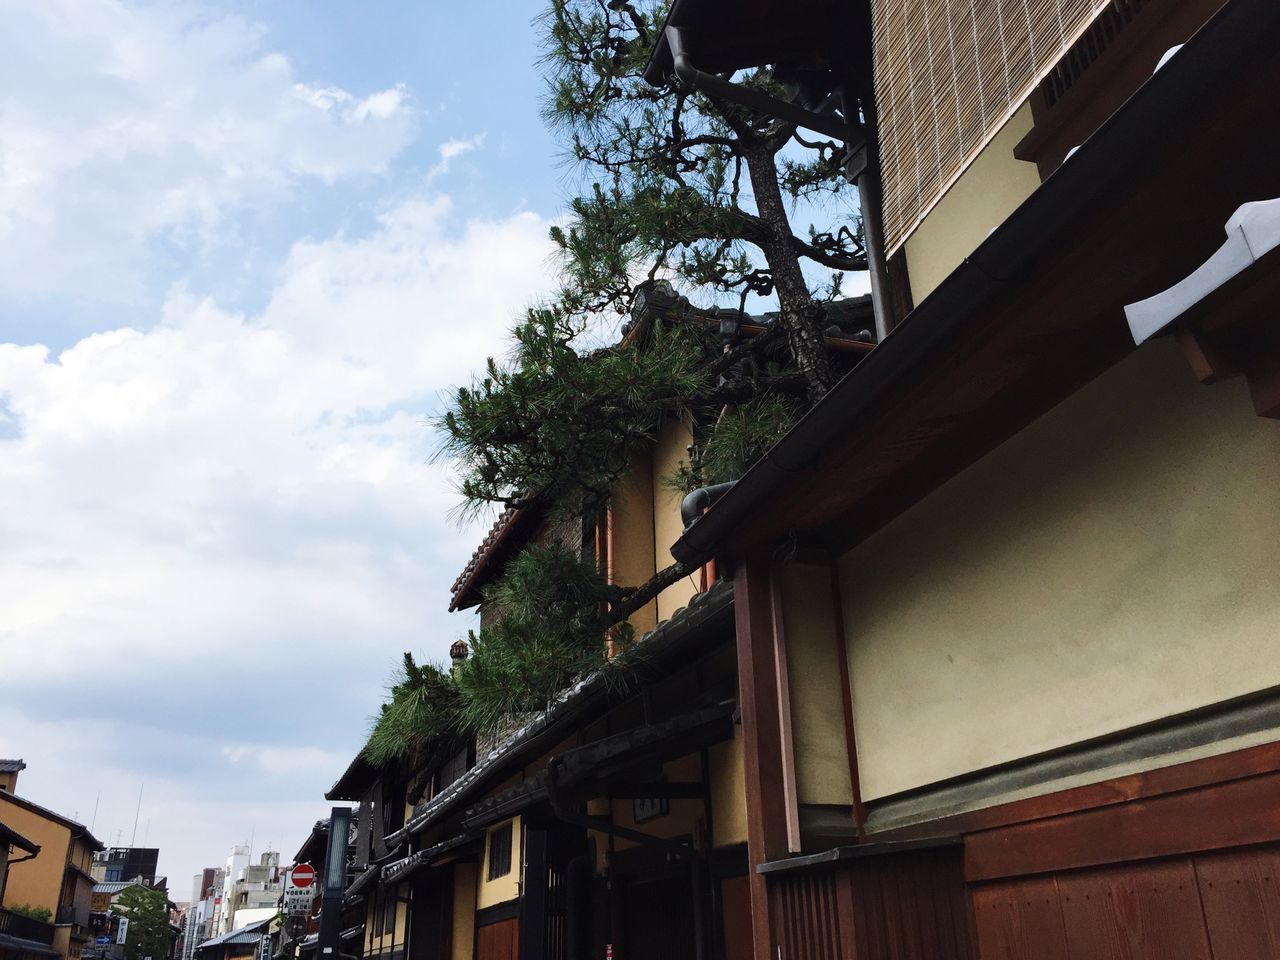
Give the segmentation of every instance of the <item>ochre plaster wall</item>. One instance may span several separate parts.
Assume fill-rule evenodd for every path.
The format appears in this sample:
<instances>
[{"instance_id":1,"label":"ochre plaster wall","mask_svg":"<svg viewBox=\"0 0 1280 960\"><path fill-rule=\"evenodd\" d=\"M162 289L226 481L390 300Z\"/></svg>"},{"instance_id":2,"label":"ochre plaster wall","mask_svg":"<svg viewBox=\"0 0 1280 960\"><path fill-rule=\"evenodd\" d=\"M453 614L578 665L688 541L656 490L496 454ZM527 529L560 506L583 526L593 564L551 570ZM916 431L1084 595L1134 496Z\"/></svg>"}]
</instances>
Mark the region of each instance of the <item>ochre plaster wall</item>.
<instances>
[{"instance_id":1,"label":"ochre plaster wall","mask_svg":"<svg viewBox=\"0 0 1280 960\"><path fill-rule=\"evenodd\" d=\"M873 799L1146 723L1280 684L1280 424L1255 416L1242 379L1208 387L1197 384L1171 338L1149 343L847 554L841 565L862 796Z\"/></svg>"},{"instance_id":2,"label":"ochre plaster wall","mask_svg":"<svg viewBox=\"0 0 1280 960\"><path fill-rule=\"evenodd\" d=\"M976 158L907 240L904 247L913 299L918 305L984 240L991 230L1003 222L1041 183L1035 164L1015 159L1012 152L1015 145L1032 127L1030 105L1024 105Z\"/></svg>"},{"instance_id":3,"label":"ochre plaster wall","mask_svg":"<svg viewBox=\"0 0 1280 960\"><path fill-rule=\"evenodd\" d=\"M665 425L659 433L652 457L652 477L654 504L655 542L654 570L661 570L674 562L670 552L671 545L679 539L683 531L680 509L682 495L665 484L664 480L674 475L681 463L688 460L688 447L692 441L692 432L685 421L675 421ZM673 584L661 593L657 599L657 620L661 622L686 605L698 589L696 576L689 576Z\"/></svg>"},{"instance_id":4,"label":"ochre plaster wall","mask_svg":"<svg viewBox=\"0 0 1280 960\"><path fill-rule=\"evenodd\" d=\"M834 598L835 587L830 565L794 561L783 565L780 571L785 645L786 649L798 802L804 804L851 804L852 796L846 740Z\"/></svg>"},{"instance_id":5,"label":"ochre plaster wall","mask_svg":"<svg viewBox=\"0 0 1280 960\"><path fill-rule=\"evenodd\" d=\"M718 847L747 841L745 768L741 725L735 725L733 740L713 745L708 752L711 781L710 789L713 819L713 844Z\"/></svg>"},{"instance_id":6,"label":"ochre plaster wall","mask_svg":"<svg viewBox=\"0 0 1280 960\"><path fill-rule=\"evenodd\" d=\"M521 818L517 816L510 821L512 825L512 846L511 869L507 874L492 881L488 880L488 863L490 847L489 836L496 830L502 827L507 821L489 828L486 835L484 855L481 866L477 897L477 908L481 909L519 898L523 859Z\"/></svg>"},{"instance_id":7,"label":"ochre plaster wall","mask_svg":"<svg viewBox=\"0 0 1280 960\"><path fill-rule=\"evenodd\" d=\"M23 905L46 908L55 913L58 907L71 837L68 828L5 798L5 794L0 794L0 821L24 837L39 845L41 849L37 858L10 866L4 897L4 906Z\"/></svg>"},{"instance_id":8,"label":"ochre plaster wall","mask_svg":"<svg viewBox=\"0 0 1280 960\"><path fill-rule=\"evenodd\" d=\"M478 872L475 864L461 863L455 865L452 910L452 929L451 952L452 960L472 960L474 948L474 931Z\"/></svg>"},{"instance_id":9,"label":"ochre plaster wall","mask_svg":"<svg viewBox=\"0 0 1280 960\"><path fill-rule=\"evenodd\" d=\"M637 586L647 581L654 574L654 526L651 459L646 453L637 453L633 458L629 470L615 485L609 513L609 569L611 582L624 586ZM628 618L638 636L656 626L657 608L656 601L651 601Z\"/></svg>"},{"instance_id":10,"label":"ochre plaster wall","mask_svg":"<svg viewBox=\"0 0 1280 960\"><path fill-rule=\"evenodd\" d=\"M615 824L622 827L634 829L652 836L664 838L674 838L692 835L698 822L704 819L705 808L702 799L669 799L669 812L646 820L637 824L634 819L634 802L630 799L617 799L612 801L612 817ZM697 754L690 754L665 763L662 768L662 777L671 782L695 782L701 780L701 757ZM621 838L614 838L615 849L622 850L636 845L632 842Z\"/></svg>"}]
</instances>

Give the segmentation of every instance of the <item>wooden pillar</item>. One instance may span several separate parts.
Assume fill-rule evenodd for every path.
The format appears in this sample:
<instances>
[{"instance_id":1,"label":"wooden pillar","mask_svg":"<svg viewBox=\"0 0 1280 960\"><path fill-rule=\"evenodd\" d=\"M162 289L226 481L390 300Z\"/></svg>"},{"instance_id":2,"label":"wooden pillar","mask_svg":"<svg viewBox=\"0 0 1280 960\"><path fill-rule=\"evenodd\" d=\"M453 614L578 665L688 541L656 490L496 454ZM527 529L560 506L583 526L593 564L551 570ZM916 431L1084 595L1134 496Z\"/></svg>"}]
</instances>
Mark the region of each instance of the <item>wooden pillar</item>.
<instances>
[{"instance_id":1,"label":"wooden pillar","mask_svg":"<svg viewBox=\"0 0 1280 960\"><path fill-rule=\"evenodd\" d=\"M772 590L769 551L763 550L741 559L734 567L736 644L738 664L739 703L743 734L753 955L757 960L770 960L771 927L765 877L755 872L755 865L787 855L787 819L785 799L778 782L782 751L777 674L774 653Z\"/></svg>"}]
</instances>

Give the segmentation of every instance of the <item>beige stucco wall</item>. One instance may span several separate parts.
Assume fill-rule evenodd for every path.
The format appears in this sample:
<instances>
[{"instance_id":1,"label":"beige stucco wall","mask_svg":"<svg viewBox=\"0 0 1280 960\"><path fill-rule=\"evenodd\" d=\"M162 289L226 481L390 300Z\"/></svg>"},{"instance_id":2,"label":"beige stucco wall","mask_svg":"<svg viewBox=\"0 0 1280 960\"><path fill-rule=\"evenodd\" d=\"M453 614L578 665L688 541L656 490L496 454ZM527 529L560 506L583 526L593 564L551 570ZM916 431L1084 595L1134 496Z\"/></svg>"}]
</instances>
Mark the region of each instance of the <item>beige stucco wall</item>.
<instances>
[{"instance_id":1,"label":"beige stucco wall","mask_svg":"<svg viewBox=\"0 0 1280 960\"><path fill-rule=\"evenodd\" d=\"M1117 731L1280 684L1280 423L1255 417L1242 380L1205 388L1195 382L1171 339L1153 341L843 557L841 571L863 797L880 797Z\"/></svg>"},{"instance_id":2,"label":"beige stucco wall","mask_svg":"<svg viewBox=\"0 0 1280 960\"><path fill-rule=\"evenodd\" d=\"M647 581L654 574L654 521L651 477L652 473L651 459L646 453L637 453L632 459L631 468L615 485L609 513L609 570L611 582L625 586L637 586ZM656 602L651 601L628 618L638 635L655 627L657 614Z\"/></svg>"},{"instance_id":3,"label":"beige stucco wall","mask_svg":"<svg viewBox=\"0 0 1280 960\"><path fill-rule=\"evenodd\" d=\"M481 909L518 898L520 894L520 883L522 876L523 852L522 839L522 819L517 816L510 821L512 825L512 868L507 874L492 881L488 880L489 835L504 826L507 821L489 828L486 835L484 855L480 873L476 902L477 908Z\"/></svg>"},{"instance_id":4,"label":"beige stucco wall","mask_svg":"<svg viewBox=\"0 0 1280 960\"><path fill-rule=\"evenodd\" d=\"M11 866L4 895L4 906L23 905L46 908L55 913L58 907L70 840L70 829L8 800L0 793L0 821L24 837L39 845L41 850L36 858Z\"/></svg>"},{"instance_id":5,"label":"beige stucco wall","mask_svg":"<svg viewBox=\"0 0 1280 960\"><path fill-rule=\"evenodd\" d=\"M1014 159L1012 150L1033 125L1030 107L1024 104L965 171L909 237L904 247L913 299L918 305L937 286L1011 213L1040 185L1040 178L1035 164Z\"/></svg>"},{"instance_id":6,"label":"beige stucco wall","mask_svg":"<svg viewBox=\"0 0 1280 960\"><path fill-rule=\"evenodd\" d=\"M652 479L654 503L655 543L654 570L661 570L674 562L669 549L681 536L683 528L680 512L681 494L667 485L664 480L675 475L681 463L689 460L688 447L692 441L692 433L687 422L677 420L664 425L658 435L652 458ZM686 606L699 587L695 574L680 580L663 591L657 599L657 616L659 621L667 619L680 608Z\"/></svg>"},{"instance_id":7,"label":"beige stucco wall","mask_svg":"<svg viewBox=\"0 0 1280 960\"><path fill-rule=\"evenodd\" d=\"M636 824L634 817L634 802L630 799L612 801L612 819L616 825L642 832L649 835L668 839L688 836L694 834L700 821L704 820L705 807L701 799L669 799L669 812ZM701 778L701 757L696 754L690 754L662 764L661 778L671 782L698 782ZM615 849L622 850L634 846L633 842L620 838L614 838Z\"/></svg>"},{"instance_id":8,"label":"beige stucco wall","mask_svg":"<svg viewBox=\"0 0 1280 960\"><path fill-rule=\"evenodd\" d=\"M477 870L476 865L468 863L455 864L452 909L452 926L451 955L454 960L472 960L474 949L474 930L476 903Z\"/></svg>"},{"instance_id":9,"label":"beige stucco wall","mask_svg":"<svg viewBox=\"0 0 1280 960\"><path fill-rule=\"evenodd\" d=\"M708 751L713 821L713 844L718 847L747 841L746 794L743 743L740 725L735 725L733 740L713 745Z\"/></svg>"},{"instance_id":10,"label":"beige stucco wall","mask_svg":"<svg viewBox=\"0 0 1280 960\"><path fill-rule=\"evenodd\" d=\"M833 580L830 565L794 561L783 566L780 571L784 630L796 774L797 801L802 804L850 804L852 799L841 684Z\"/></svg>"}]
</instances>

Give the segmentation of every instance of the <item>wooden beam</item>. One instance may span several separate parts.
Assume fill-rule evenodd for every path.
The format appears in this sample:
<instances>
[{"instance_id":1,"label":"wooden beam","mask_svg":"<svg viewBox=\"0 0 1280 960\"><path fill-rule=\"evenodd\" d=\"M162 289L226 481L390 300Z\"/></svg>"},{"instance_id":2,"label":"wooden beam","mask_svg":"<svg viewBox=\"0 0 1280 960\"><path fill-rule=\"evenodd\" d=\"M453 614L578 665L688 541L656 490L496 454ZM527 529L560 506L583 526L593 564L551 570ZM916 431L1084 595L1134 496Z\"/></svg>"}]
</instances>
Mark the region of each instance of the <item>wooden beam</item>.
<instances>
[{"instance_id":1,"label":"wooden beam","mask_svg":"<svg viewBox=\"0 0 1280 960\"><path fill-rule=\"evenodd\" d=\"M701 781L691 782L676 782L654 781L652 782L612 782L606 786L608 794L615 799L704 799L706 786Z\"/></svg>"},{"instance_id":2,"label":"wooden beam","mask_svg":"<svg viewBox=\"0 0 1280 960\"><path fill-rule=\"evenodd\" d=\"M774 660L777 711L779 720L781 788L785 804L788 853L800 853L803 846L799 820L799 805L786 643L783 588L781 572L778 562L771 562L769 569L769 584L772 619L772 652Z\"/></svg>"},{"instance_id":3,"label":"wooden beam","mask_svg":"<svg viewBox=\"0 0 1280 960\"><path fill-rule=\"evenodd\" d=\"M753 552L734 564L736 645L738 662L739 703L742 719L748 843L750 901L754 960L771 960L771 929L768 894L764 876L755 872L755 865L785 856L787 849L786 807L781 791L777 789L777 774L782 752L773 639L773 618L769 553L767 549Z\"/></svg>"}]
</instances>

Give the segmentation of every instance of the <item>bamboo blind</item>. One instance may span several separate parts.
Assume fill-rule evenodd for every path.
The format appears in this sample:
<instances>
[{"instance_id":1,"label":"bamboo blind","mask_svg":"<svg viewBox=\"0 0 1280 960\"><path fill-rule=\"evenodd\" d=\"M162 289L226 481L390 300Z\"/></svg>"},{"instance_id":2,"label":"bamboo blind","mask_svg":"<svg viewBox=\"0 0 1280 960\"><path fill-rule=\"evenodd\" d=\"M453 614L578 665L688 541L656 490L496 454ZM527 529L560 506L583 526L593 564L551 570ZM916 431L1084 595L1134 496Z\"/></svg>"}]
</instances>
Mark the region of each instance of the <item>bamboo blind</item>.
<instances>
[{"instance_id":1,"label":"bamboo blind","mask_svg":"<svg viewBox=\"0 0 1280 960\"><path fill-rule=\"evenodd\" d=\"M875 80L884 196L883 210L888 251L895 252L976 155L991 140L1082 33L1115 0L872 0Z\"/></svg>"}]
</instances>

